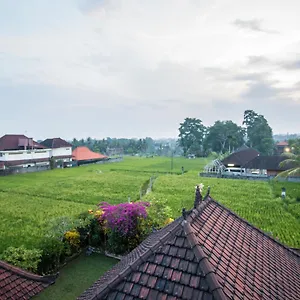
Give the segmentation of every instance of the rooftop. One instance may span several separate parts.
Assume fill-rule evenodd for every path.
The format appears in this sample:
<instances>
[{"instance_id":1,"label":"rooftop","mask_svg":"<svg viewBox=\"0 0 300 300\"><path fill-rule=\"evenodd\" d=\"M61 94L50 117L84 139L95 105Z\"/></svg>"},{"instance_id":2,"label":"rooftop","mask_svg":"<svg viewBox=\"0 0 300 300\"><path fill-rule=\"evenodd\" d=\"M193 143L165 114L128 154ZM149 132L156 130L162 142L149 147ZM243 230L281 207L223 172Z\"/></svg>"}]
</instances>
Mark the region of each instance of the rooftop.
<instances>
[{"instance_id":1,"label":"rooftop","mask_svg":"<svg viewBox=\"0 0 300 300\"><path fill-rule=\"evenodd\" d=\"M72 147L72 144L71 144L64 140L60 138L51 138L44 140L41 144L48 148L55 149L55 148L59 148Z\"/></svg>"},{"instance_id":2,"label":"rooftop","mask_svg":"<svg viewBox=\"0 0 300 300\"><path fill-rule=\"evenodd\" d=\"M80 146L82 147L78 147L72 152L73 160L79 161L90 160L95 160L104 159L108 157L106 156L92 151L88 148L84 146Z\"/></svg>"},{"instance_id":3,"label":"rooftop","mask_svg":"<svg viewBox=\"0 0 300 300\"><path fill-rule=\"evenodd\" d=\"M23 270L13 266L3 261L0 261L0 300L10 300L31 299L35 295L39 293L47 287L55 282L56 276L41 276L27 272Z\"/></svg>"},{"instance_id":4,"label":"rooftop","mask_svg":"<svg viewBox=\"0 0 300 300\"><path fill-rule=\"evenodd\" d=\"M297 299L300 294L300 255L277 241L249 223L213 199L208 193L203 201L195 201L195 208L162 229L154 233L124 258L78 298L82 300L101 299L232 299Z\"/></svg>"}]
</instances>

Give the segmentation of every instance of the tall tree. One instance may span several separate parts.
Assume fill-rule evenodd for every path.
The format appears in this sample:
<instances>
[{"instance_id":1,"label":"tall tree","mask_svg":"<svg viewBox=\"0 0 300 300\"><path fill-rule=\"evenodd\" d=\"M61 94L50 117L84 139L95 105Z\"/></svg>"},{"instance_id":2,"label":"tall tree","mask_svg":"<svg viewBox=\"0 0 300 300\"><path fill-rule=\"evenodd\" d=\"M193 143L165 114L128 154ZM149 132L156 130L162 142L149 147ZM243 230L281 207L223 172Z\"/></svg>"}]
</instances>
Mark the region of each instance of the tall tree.
<instances>
[{"instance_id":1,"label":"tall tree","mask_svg":"<svg viewBox=\"0 0 300 300\"><path fill-rule=\"evenodd\" d=\"M268 155L272 155L274 152L274 147L275 147L273 138L273 134L272 129L263 115L258 114L252 110L246 110L244 113L244 118L243 125L246 125L247 141L248 145L258 150L261 154Z\"/></svg>"},{"instance_id":2,"label":"tall tree","mask_svg":"<svg viewBox=\"0 0 300 300\"><path fill-rule=\"evenodd\" d=\"M205 136L206 127L203 125L201 120L196 118L185 118L184 122L180 123L179 132L179 142L183 149L185 155L189 153L189 151L196 151L198 148L198 153L194 153L199 155L201 151L201 148L203 144L204 134Z\"/></svg>"},{"instance_id":3,"label":"tall tree","mask_svg":"<svg viewBox=\"0 0 300 300\"><path fill-rule=\"evenodd\" d=\"M221 153L232 150L243 145L244 143L245 130L242 127L231 121L216 121L213 126L209 127L207 131L207 136L206 134L205 142L206 148L210 148L213 151Z\"/></svg>"}]
</instances>

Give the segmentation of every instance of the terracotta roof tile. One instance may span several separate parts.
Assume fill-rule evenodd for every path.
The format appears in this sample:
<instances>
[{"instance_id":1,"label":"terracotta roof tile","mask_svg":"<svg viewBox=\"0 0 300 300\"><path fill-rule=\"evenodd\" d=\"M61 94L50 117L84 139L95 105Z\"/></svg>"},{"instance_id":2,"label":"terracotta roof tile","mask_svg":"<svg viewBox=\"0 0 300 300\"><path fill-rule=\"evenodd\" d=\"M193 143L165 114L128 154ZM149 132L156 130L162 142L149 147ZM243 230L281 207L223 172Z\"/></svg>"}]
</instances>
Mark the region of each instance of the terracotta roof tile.
<instances>
[{"instance_id":1,"label":"terracotta roof tile","mask_svg":"<svg viewBox=\"0 0 300 300\"><path fill-rule=\"evenodd\" d=\"M55 276L41 276L27 272L23 270L13 266L3 261L0 261L0 300L9 300L29 299L40 292L47 287L55 282Z\"/></svg>"},{"instance_id":2,"label":"terracotta roof tile","mask_svg":"<svg viewBox=\"0 0 300 300\"><path fill-rule=\"evenodd\" d=\"M46 147L38 143L32 139L24 135L18 135L9 134L2 136L0 139L0 151L17 150L24 149L24 147L19 145L26 145L26 146L31 148L32 147L35 149L42 149L46 148Z\"/></svg>"},{"instance_id":3,"label":"terracotta roof tile","mask_svg":"<svg viewBox=\"0 0 300 300\"><path fill-rule=\"evenodd\" d=\"M88 148L83 146L82 147L78 147L72 152L72 156L73 160L77 161L94 160L104 159L108 157L106 156L92 151Z\"/></svg>"},{"instance_id":4,"label":"terracotta roof tile","mask_svg":"<svg viewBox=\"0 0 300 300\"><path fill-rule=\"evenodd\" d=\"M296 299L300 294L300 255L265 234L214 200L208 195L193 212L189 214L186 220L181 217L161 230L154 233L102 277L89 289L77 299L83 300L92 299L147 299L288 299Z\"/></svg>"},{"instance_id":5,"label":"terracotta roof tile","mask_svg":"<svg viewBox=\"0 0 300 300\"><path fill-rule=\"evenodd\" d=\"M243 166L247 163L252 160L256 157L259 156L259 152L256 150L252 148L248 148L237 151L231 154L222 160L222 163L225 165L232 164L235 166Z\"/></svg>"}]
</instances>

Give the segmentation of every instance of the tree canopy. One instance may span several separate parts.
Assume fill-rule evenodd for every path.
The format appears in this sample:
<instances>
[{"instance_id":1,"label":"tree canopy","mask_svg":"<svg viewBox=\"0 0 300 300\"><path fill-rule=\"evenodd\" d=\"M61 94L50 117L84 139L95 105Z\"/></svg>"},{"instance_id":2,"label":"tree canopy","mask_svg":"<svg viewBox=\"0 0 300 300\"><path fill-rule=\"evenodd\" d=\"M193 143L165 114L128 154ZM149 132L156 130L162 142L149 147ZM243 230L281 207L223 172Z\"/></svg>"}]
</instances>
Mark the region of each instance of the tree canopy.
<instances>
[{"instance_id":1,"label":"tree canopy","mask_svg":"<svg viewBox=\"0 0 300 300\"><path fill-rule=\"evenodd\" d=\"M209 127L207 130L207 134L205 139L205 143L206 149L209 148L215 152L223 153L227 151L231 152L230 151L239 147L243 145L244 143L245 130L242 127L231 121L216 121L213 126Z\"/></svg>"},{"instance_id":2,"label":"tree canopy","mask_svg":"<svg viewBox=\"0 0 300 300\"><path fill-rule=\"evenodd\" d=\"M244 119L243 123L246 127L247 143L249 146L254 148L264 155L273 155L275 146L273 138L273 134L272 130L264 116L258 114L252 110L246 110L244 113Z\"/></svg>"},{"instance_id":3,"label":"tree canopy","mask_svg":"<svg viewBox=\"0 0 300 300\"><path fill-rule=\"evenodd\" d=\"M189 153L193 153L197 155L199 155L202 150L203 144L203 140L205 135L206 129L207 128L203 125L201 120L196 118L185 118L184 122L180 123L179 132L179 143L183 150L185 156Z\"/></svg>"}]
</instances>

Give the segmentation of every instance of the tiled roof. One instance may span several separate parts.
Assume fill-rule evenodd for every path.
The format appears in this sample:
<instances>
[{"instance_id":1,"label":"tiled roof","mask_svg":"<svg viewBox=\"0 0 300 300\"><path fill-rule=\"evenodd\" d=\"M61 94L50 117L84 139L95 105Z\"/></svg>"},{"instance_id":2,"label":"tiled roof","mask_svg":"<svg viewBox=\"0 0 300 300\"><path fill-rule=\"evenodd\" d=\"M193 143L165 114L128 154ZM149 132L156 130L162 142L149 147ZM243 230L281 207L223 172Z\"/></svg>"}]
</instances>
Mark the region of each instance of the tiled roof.
<instances>
[{"instance_id":1,"label":"tiled roof","mask_svg":"<svg viewBox=\"0 0 300 300\"><path fill-rule=\"evenodd\" d=\"M187 216L186 221L181 217L163 229L153 234L135 249L102 277L89 289L77 299L84 300L105 299L109 300L126 299L238 299L298 299L300 294L300 255L276 241L214 200L209 195Z\"/></svg>"},{"instance_id":2,"label":"tiled roof","mask_svg":"<svg viewBox=\"0 0 300 300\"><path fill-rule=\"evenodd\" d=\"M55 149L55 148L59 148L72 147L72 144L71 144L64 140L60 138L50 138L52 139L47 139L40 143L43 145L48 148Z\"/></svg>"},{"instance_id":3,"label":"tiled roof","mask_svg":"<svg viewBox=\"0 0 300 300\"><path fill-rule=\"evenodd\" d=\"M7 134L9 135L5 135L0 138L0 151L13 150L17 150L21 149L19 145L20 140L29 142L27 143L29 144L33 144L29 146L31 147L31 146L35 149L42 149L46 148L46 147L29 138L24 135L15 135Z\"/></svg>"},{"instance_id":4,"label":"tiled roof","mask_svg":"<svg viewBox=\"0 0 300 300\"><path fill-rule=\"evenodd\" d=\"M292 163L283 168L278 166L280 163L286 159L287 159L287 157L281 156L277 155L279 156L260 156L256 157L252 160L243 166L248 169L261 169L269 170L282 171L287 170L293 167Z\"/></svg>"},{"instance_id":5,"label":"tiled roof","mask_svg":"<svg viewBox=\"0 0 300 300\"><path fill-rule=\"evenodd\" d=\"M224 159L223 158L222 162L224 165L233 164L236 166L243 166L250 161L256 157L259 156L259 152L256 150L252 148L247 148L240 151L235 152L231 154Z\"/></svg>"},{"instance_id":6,"label":"tiled roof","mask_svg":"<svg viewBox=\"0 0 300 300\"><path fill-rule=\"evenodd\" d=\"M0 261L0 300L20 300L31 299L35 295L39 293L47 287L55 282L56 276L41 276L30 273L6 263L4 261Z\"/></svg>"},{"instance_id":7,"label":"tiled roof","mask_svg":"<svg viewBox=\"0 0 300 300\"><path fill-rule=\"evenodd\" d=\"M288 146L289 145L288 142L284 141L280 141L282 142L279 142L275 145L278 146Z\"/></svg>"},{"instance_id":8,"label":"tiled roof","mask_svg":"<svg viewBox=\"0 0 300 300\"><path fill-rule=\"evenodd\" d=\"M80 146L82 147L78 147L72 152L72 156L73 160L79 161L90 160L95 160L104 159L108 157L106 156L92 151L88 148L84 146Z\"/></svg>"}]
</instances>

